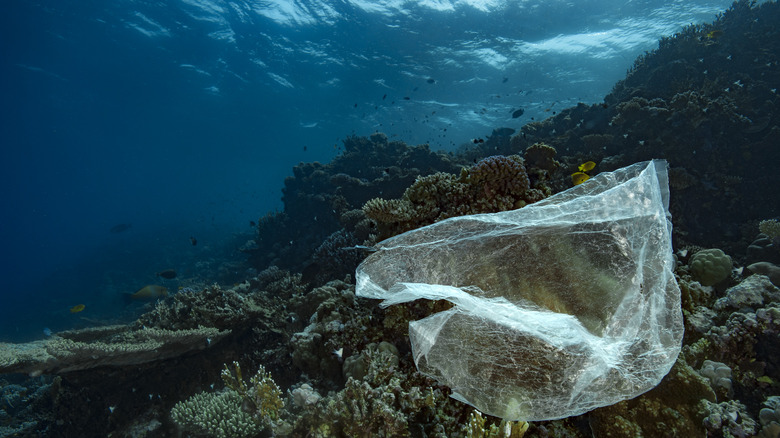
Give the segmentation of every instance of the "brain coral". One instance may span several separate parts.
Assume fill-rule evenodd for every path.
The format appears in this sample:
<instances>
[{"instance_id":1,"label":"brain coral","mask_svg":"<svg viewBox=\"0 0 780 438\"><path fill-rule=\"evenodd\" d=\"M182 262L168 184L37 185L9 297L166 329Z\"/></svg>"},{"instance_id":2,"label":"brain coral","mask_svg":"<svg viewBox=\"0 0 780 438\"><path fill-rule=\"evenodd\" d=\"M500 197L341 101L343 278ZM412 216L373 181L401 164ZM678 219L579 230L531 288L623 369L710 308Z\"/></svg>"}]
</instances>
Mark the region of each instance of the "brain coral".
<instances>
[{"instance_id":1,"label":"brain coral","mask_svg":"<svg viewBox=\"0 0 780 438\"><path fill-rule=\"evenodd\" d=\"M689 263L693 277L703 285L708 286L714 285L726 279L730 274L732 267L732 263L731 258L719 249L705 249L694 254Z\"/></svg>"}]
</instances>

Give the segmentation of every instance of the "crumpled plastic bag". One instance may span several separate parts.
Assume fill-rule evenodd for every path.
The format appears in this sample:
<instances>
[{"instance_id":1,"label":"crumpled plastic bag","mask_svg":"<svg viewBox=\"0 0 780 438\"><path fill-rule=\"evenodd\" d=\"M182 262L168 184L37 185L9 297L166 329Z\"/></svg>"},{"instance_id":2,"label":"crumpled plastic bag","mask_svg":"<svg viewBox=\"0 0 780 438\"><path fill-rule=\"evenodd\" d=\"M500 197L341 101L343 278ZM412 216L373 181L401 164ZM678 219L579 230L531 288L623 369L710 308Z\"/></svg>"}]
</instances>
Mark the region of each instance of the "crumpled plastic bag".
<instances>
[{"instance_id":1,"label":"crumpled plastic bag","mask_svg":"<svg viewBox=\"0 0 780 438\"><path fill-rule=\"evenodd\" d=\"M612 172L601 173L582 184L518 210L452 218L387 239L356 270L356 295L383 300L382 307L423 298L449 301L455 306L408 325L413 356L419 371L452 388L452 397L491 415L510 420L536 421L563 418L635 397L656 386L675 363L681 347L683 329L679 287L674 279L667 165L663 160L638 163Z\"/></svg>"}]
</instances>

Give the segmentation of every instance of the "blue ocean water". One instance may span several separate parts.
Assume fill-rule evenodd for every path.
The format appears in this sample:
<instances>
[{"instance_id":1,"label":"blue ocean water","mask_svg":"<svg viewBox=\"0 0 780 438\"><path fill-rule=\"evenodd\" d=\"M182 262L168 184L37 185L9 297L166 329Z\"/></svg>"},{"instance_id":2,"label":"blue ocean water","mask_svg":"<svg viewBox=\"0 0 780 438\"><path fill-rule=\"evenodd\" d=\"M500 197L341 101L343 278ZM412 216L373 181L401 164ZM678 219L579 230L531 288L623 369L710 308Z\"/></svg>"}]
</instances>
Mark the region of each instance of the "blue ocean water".
<instances>
[{"instance_id":1,"label":"blue ocean water","mask_svg":"<svg viewBox=\"0 0 780 438\"><path fill-rule=\"evenodd\" d=\"M343 137L381 132L410 144L429 143L433 149L452 150L499 127L517 128L580 102L599 102L642 52L656 48L658 39L690 23L709 22L732 2L727 0L583 1L281 1L8 1L0 18L0 43L2 179L0 341L18 341L44 337L44 327L56 330L100 322L119 321L132 315L119 297L149 284L164 282L154 273L175 267L181 280L165 283L174 289L187 279L204 283L243 277L240 269L211 276L242 257L237 247L252 235L249 222L279 207L283 179L299 161L328 161L339 153ZM87 306L81 313L68 311L78 303ZM122 232L110 232L119 224L132 225Z\"/></svg>"}]
</instances>

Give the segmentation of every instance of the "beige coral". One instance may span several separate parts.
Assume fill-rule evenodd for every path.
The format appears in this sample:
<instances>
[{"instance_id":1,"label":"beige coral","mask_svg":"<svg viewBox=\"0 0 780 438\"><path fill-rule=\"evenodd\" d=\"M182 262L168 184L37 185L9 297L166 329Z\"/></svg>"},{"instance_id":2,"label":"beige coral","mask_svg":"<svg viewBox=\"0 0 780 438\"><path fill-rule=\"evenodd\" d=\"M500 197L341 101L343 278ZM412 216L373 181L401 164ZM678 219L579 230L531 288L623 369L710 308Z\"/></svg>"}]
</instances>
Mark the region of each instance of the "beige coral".
<instances>
[{"instance_id":1,"label":"beige coral","mask_svg":"<svg viewBox=\"0 0 780 438\"><path fill-rule=\"evenodd\" d=\"M222 392L216 393L201 392L184 401L177 403L171 411L171 419L182 428L218 438L250 437L255 436L263 430L264 426L255 422L251 414L243 411L241 407L243 399L239 393L229 388Z\"/></svg>"},{"instance_id":2,"label":"beige coral","mask_svg":"<svg viewBox=\"0 0 780 438\"><path fill-rule=\"evenodd\" d=\"M157 328L146 328L134 329L129 326L116 325L61 332L49 339L22 344L0 344L0 373L28 373L34 375L45 373L61 373L94 368L100 366L119 366L141 364L175 357L187 352L206 348L230 333L230 330L221 331L215 328L200 327L196 329L172 330Z\"/></svg>"},{"instance_id":3,"label":"beige coral","mask_svg":"<svg viewBox=\"0 0 780 438\"><path fill-rule=\"evenodd\" d=\"M759 223L759 228L760 232L767 235L770 239L774 239L780 236L780 224L777 220L771 219L773 220L764 220Z\"/></svg>"}]
</instances>

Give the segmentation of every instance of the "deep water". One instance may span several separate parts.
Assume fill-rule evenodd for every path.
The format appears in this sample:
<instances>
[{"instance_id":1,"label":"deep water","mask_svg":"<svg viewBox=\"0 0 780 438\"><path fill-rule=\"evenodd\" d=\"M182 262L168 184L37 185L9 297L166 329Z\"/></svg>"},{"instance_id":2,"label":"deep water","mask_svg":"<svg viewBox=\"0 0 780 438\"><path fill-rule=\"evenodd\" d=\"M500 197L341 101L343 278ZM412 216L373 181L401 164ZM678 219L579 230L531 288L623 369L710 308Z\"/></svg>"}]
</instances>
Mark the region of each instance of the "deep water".
<instances>
[{"instance_id":1,"label":"deep water","mask_svg":"<svg viewBox=\"0 0 780 438\"><path fill-rule=\"evenodd\" d=\"M341 151L344 137L383 131L392 139L453 151L501 126L515 129L580 102L598 103L640 54L657 46L657 40L692 22L710 21L731 2L723 0L625 2L621 1L353 2L264 2L188 0L168 2L30 1L12 0L4 4L0 20L0 109L0 175L2 185L0 341L21 341L44 337L43 328L55 330L133 319L142 305L125 306L121 295L155 282L171 288L241 280L248 275L239 248L255 231L249 223L279 208L283 181L297 162L328 161ZM176 280L161 280L155 273L172 267L180 273ZM120 223L132 226L118 234L109 231ZM68 311L78 303L86 306L80 314Z\"/></svg>"}]
</instances>

